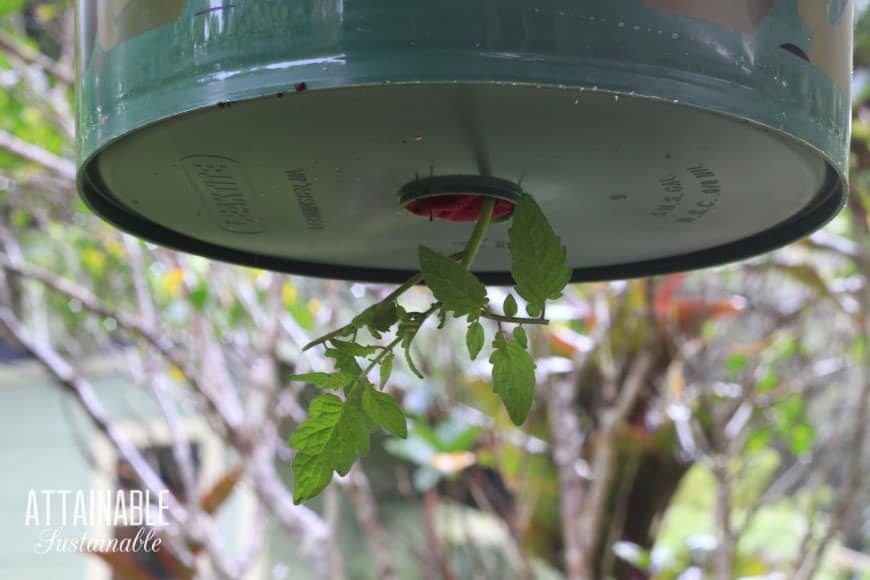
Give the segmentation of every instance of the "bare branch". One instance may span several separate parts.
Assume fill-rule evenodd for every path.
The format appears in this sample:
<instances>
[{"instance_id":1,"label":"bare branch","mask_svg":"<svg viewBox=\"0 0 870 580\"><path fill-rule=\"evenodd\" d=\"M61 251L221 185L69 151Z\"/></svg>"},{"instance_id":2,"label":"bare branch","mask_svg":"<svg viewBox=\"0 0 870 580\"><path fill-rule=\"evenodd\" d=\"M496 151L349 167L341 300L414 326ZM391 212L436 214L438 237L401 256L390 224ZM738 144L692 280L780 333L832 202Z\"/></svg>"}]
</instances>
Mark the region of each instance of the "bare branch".
<instances>
[{"instance_id":1,"label":"bare branch","mask_svg":"<svg viewBox=\"0 0 870 580\"><path fill-rule=\"evenodd\" d=\"M557 380L551 379L545 392L548 406L547 414L552 441L552 456L557 468L560 489L559 504L563 543L563 557L568 578L588 578L592 576L590 560L585 556L583 532L580 527L586 498L586 490L583 480L581 467L585 465L582 455L584 437L575 408L578 385L581 377L605 341L610 330L610 323L619 316L612 314L603 318L592 339L591 348L577 353L571 373ZM621 311L628 293L623 293L617 311Z\"/></svg>"},{"instance_id":2,"label":"bare branch","mask_svg":"<svg viewBox=\"0 0 870 580\"><path fill-rule=\"evenodd\" d=\"M44 269L31 265L25 265L0 252L0 268L40 282L59 293L79 301L84 308L98 315L115 319L120 327L142 338L169 362L179 368L195 391L204 397L209 407L225 427L229 442L248 458L246 468L255 492L260 500L277 519L290 531L299 535L303 540L303 552L308 555L316 577L327 578L331 576L329 568L320 556L322 547L331 541L331 535L321 519L308 508L293 505L292 498L274 468L274 444L266 445L261 442L276 439L273 421L269 426L273 431L253 439L244 436L240 424L232 423L223 411L227 404L226 400L217 396L179 355L182 349L171 340L154 332L140 319L103 303L87 289Z\"/></svg>"},{"instance_id":3,"label":"bare branch","mask_svg":"<svg viewBox=\"0 0 870 580\"><path fill-rule=\"evenodd\" d=\"M341 569L333 570L328 559L323 557L333 539L330 530L322 518L307 507L294 505L291 497L275 468L275 447L277 443L276 427L272 422L270 426L271 433L263 433L261 443L246 452L244 466L252 484L253 490L270 515L276 518L287 530L301 538L301 552L308 560L312 568L313 576L317 578L333 578L337 575L342 575Z\"/></svg>"},{"instance_id":4,"label":"bare branch","mask_svg":"<svg viewBox=\"0 0 870 580\"><path fill-rule=\"evenodd\" d=\"M226 401L217 396L179 354L183 349L168 337L159 335L153 331L140 319L102 302L89 290L38 266L24 264L6 254L0 253L0 268L27 278L39 281L55 291L79 302L84 308L97 315L114 319L120 327L140 337L157 351L170 363L180 369L196 392L202 395L208 405L223 422L229 436L234 437L240 433L240 423L230 421L236 413L225 413Z\"/></svg>"},{"instance_id":5,"label":"bare branch","mask_svg":"<svg viewBox=\"0 0 870 580\"><path fill-rule=\"evenodd\" d=\"M347 478L338 480L346 486L355 509L355 514L365 534L366 540L371 550L378 568L378 578L389 580L397 578L393 557L385 540L383 527L378 516L376 502L371 490L368 479L361 465L357 463L351 470Z\"/></svg>"},{"instance_id":6,"label":"bare branch","mask_svg":"<svg viewBox=\"0 0 870 580\"><path fill-rule=\"evenodd\" d=\"M140 452L110 421L91 384L79 375L71 365L47 344L32 340L24 330L15 316L7 306L1 306L0 319L11 333L37 360L56 381L75 395L98 431L108 439L134 470L146 487L154 493L159 493L166 489L166 485ZM165 496L167 509L172 519L188 533L191 538L203 544L222 577L231 579L237 576L235 565L226 558L226 549L221 540L214 522L200 514L191 513L170 494Z\"/></svg>"},{"instance_id":7,"label":"bare branch","mask_svg":"<svg viewBox=\"0 0 870 580\"><path fill-rule=\"evenodd\" d=\"M574 406L574 402L578 379L577 371L556 380L552 378L546 389L549 427L552 438L553 460L558 471L559 487L559 507L562 526L563 557L567 578L581 578L587 575L582 550L582 542L578 523L581 518L585 489L577 467L581 459L583 436Z\"/></svg>"},{"instance_id":8,"label":"bare branch","mask_svg":"<svg viewBox=\"0 0 870 580\"><path fill-rule=\"evenodd\" d=\"M592 470L592 482L583 506L580 524L580 533L583 544L583 556L586 561L593 562L598 549L599 531L613 476L614 442L616 430L626 419L641 391L652 363L652 356L648 348L642 348L641 352L637 355L613 405L602 411L601 427L595 437L595 453Z\"/></svg>"},{"instance_id":9,"label":"bare branch","mask_svg":"<svg viewBox=\"0 0 870 580\"><path fill-rule=\"evenodd\" d=\"M7 52L7 60L23 81L20 85L16 84L11 87L12 92L22 92L16 98L35 107L44 117L48 121L71 141L75 139L75 125L67 93L68 87L61 84L57 85L53 90L47 87L46 84L31 66Z\"/></svg>"},{"instance_id":10,"label":"bare branch","mask_svg":"<svg viewBox=\"0 0 870 580\"><path fill-rule=\"evenodd\" d=\"M75 77L71 68L53 60L38 51L32 49L12 36L5 32L0 31L0 47L9 53L29 64L34 65L40 68L60 82L72 86L75 82Z\"/></svg>"},{"instance_id":11,"label":"bare branch","mask_svg":"<svg viewBox=\"0 0 870 580\"><path fill-rule=\"evenodd\" d=\"M27 161L40 165L74 184L76 177L76 169L74 163L43 148L23 140L4 130L0 130L0 149Z\"/></svg>"},{"instance_id":12,"label":"bare branch","mask_svg":"<svg viewBox=\"0 0 870 580\"><path fill-rule=\"evenodd\" d=\"M151 384L151 390L157 402L171 435L173 456L179 468L184 496L190 506L198 497L194 464L190 442L181 425L181 418L178 412L177 406L171 396L164 376L154 371L157 363L153 354L149 352L144 355L144 363L147 368L146 374ZM157 318L155 306L147 287L141 248L138 241L123 235L130 266L137 303L144 327L153 333L157 326Z\"/></svg>"},{"instance_id":13,"label":"bare branch","mask_svg":"<svg viewBox=\"0 0 870 580\"><path fill-rule=\"evenodd\" d=\"M638 397L643 386L648 373L652 365L652 355L648 349L644 349L636 358L621 390L615 405L611 411L611 415L606 419L612 423L604 428L614 429L618 424L626 419Z\"/></svg>"},{"instance_id":14,"label":"bare branch","mask_svg":"<svg viewBox=\"0 0 870 580\"><path fill-rule=\"evenodd\" d=\"M716 522L719 528L719 543L717 547L715 567L717 580L732 580L735 557L735 536L731 522L732 508L732 486L729 468L731 457L725 453L715 458L713 471L717 482L716 493L716 503L715 510Z\"/></svg>"},{"instance_id":15,"label":"bare branch","mask_svg":"<svg viewBox=\"0 0 870 580\"><path fill-rule=\"evenodd\" d=\"M240 577L245 579L249 570L253 566L264 547L266 536L266 515L262 505L258 503L256 507L252 522L253 529L249 533L248 542L240 559Z\"/></svg>"},{"instance_id":16,"label":"bare branch","mask_svg":"<svg viewBox=\"0 0 870 580\"><path fill-rule=\"evenodd\" d=\"M324 517L329 528L331 536L335 536L340 522L341 506L340 499L337 486L331 485L325 489L323 501L324 505L323 509L324 513ZM342 570L342 555L339 548L335 542L332 542L327 545L327 552L323 555L334 572L331 580L344 580L345 576L338 570Z\"/></svg>"},{"instance_id":17,"label":"bare branch","mask_svg":"<svg viewBox=\"0 0 870 580\"><path fill-rule=\"evenodd\" d=\"M837 532L841 530L849 515L853 504L861 488L861 484L865 476L863 469L863 455L867 439L868 424L870 417L870 377L865 377L864 383L856 401L853 434L848 450L848 471L838 491L834 511L830 519L826 530L809 555L803 560L794 577L798 580L809 580L814 577L824 554Z\"/></svg>"},{"instance_id":18,"label":"bare branch","mask_svg":"<svg viewBox=\"0 0 870 580\"><path fill-rule=\"evenodd\" d=\"M848 239L838 236L827 231L818 231L801 242L809 247L817 250L826 251L838 255L852 259L858 258L860 251L859 246L854 242Z\"/></svg>"}]
</instances>

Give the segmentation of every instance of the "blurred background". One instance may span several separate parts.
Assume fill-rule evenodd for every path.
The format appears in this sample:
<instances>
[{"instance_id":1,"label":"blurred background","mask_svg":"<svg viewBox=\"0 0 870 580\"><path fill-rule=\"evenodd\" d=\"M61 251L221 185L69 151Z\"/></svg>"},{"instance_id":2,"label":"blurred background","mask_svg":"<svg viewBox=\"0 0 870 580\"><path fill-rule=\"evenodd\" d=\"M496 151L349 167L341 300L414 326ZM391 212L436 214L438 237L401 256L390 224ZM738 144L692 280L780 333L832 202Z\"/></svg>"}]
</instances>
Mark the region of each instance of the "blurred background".
<instances>
[{"instance_id":1,"label":"blurred background","mask_svg":"<svg viewBox=\"0 0 870 580\"><path fill-rule=\"evenodd\" d=\"M221 264L147 244L117 232L92 215L76 196L74 180L74 17L70 1L0 0L0 470L0 578L124 580L203 578L643 579L814 578L836 580L870 578L870 350L870 76L870 18L859 1L850 200L847 208L822 232L773 254L711 270L644 280L573 286L551 312L554 324L530 336L539 369L536 401L527 424L516 429L490 390L488 363L468 364L461 324L419 334L416 353L425 381L398 365L388 385L410 413L408 440L376 436L369 455L314 502L292 506L289 435L304 416L314 389L289 380L290 374L328 368L317 349L301 354L301 346L388 294L388 287L306 279ZM123 553L58 547L39 553L48 526L27 525L28 496L32 490L162 490L171 491L170 526L158 530L165 547L156 553ZM63 522L62 538L133 538L137 526Z\"/></svg>"}]
</instances>

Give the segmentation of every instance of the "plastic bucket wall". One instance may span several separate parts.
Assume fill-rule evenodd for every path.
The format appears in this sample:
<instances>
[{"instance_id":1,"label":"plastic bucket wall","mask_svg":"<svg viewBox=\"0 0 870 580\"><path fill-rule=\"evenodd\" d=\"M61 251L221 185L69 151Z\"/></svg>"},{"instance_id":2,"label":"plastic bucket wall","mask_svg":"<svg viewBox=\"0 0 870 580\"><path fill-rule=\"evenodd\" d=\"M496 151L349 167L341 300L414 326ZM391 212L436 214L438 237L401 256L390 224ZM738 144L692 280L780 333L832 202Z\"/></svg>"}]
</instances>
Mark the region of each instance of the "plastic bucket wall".
<instances>
[{"instance_id":1,"label":"plastic bucket wall","mask_svg":"<svg viewBox=\"0 0 870 580\"><path fill-rule=\"evenodd\" d=\"M418 243L454 252L469 226L430 222L402 211L395 194L417 176L478 173L483 165L536 196L566 241L576 280L627 277L716 264L762 252L797 239L825 223L843 204L849 133L853 6L851 0L552 0L548 1L268 0L81 0L79 4L79 187L90 206L119 227L159 243L229 261L297 273L372 280L400 280L413 268ZM490 283L509 282L505 227L496 227L476 265Z\"/></svg>"}]
</instances>

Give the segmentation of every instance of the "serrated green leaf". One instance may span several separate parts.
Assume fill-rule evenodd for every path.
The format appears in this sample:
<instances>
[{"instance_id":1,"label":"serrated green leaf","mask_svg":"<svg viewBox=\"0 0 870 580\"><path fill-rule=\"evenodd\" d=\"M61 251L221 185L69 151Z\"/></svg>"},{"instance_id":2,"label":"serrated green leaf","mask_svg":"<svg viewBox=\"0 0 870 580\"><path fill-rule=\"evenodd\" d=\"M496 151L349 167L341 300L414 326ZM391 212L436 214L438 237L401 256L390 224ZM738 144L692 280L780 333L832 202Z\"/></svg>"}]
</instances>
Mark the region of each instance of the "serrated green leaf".
<instances>
[{"instance_id":1,"label":"serrated green leaf","mask_svg":"<svg viewBox=\"0 0 870 580\"><path fill-rule=\"evenodd\" d=\"M528 347L528 340L527 335L523 327L517 326L513 332L514 338L524 349Z\"/></svg>"},{"instance_id":2,"label":"serrated green leaf","mask_svg":"<svg viewBox=\"0 0 870 580\"><path fill-rule=\"evenodd\" d=\"M377 352L378 348L374 346L364 345L353 342L340 340L336 339L332 339L330 342L333 348L355 357L363 357L368 356Z\"/></svg>"},{"instance_id":3,"label":"serrated green leaf","mask_svg":"<svg viewBox=\"0 0 870 580\"><path fill-rule=\"evenodd\" d=\"M468 327L466 337L466 344L471 360L475 360L482 349L485 339L485 334L483 326L478 322L472 322Z\"/></svg>"},{"instance_id":4,"label":"serrated green leaf","mask_svg":"<svg viewBox=\"0 0 870 580\"><path fill-rule=\"evenodd\" d=\"M399 324L397 332L397 336L401 338L401 345L406 348L409 346L421 326L419 320L409 319Z\"/></svg>"},{"instance_id":5,"label":"serrated green leaf","mask_svg":"<svg viewBox=\"0 0 870 580\"><path fill-rule=\"evenodd\" d=\"M294 481L294 503L299 503L316 496L331 482L333 471L345 475L359 456L368 452L369 433L366 424L366 418L361 408L353 402L345 402L333 395L323 395L313 400L309 408L308 418L299 425L290 440L290 446L298 451L293 461Z\"/></svg>"},{"instance_id":6,"label":"serrated green leaf","mask_svg":"<svg viewBox=\"0 0 870 580\"><path fill-rule=\"evenodd\" d=\"M563 290L570 280L571 271L566 264L567 250L553 230L548 220L531 196L524 194L516 205L509 230L509 245L512 261L511 273L516 285L516 290L529 304L542 309L546 300L559 298Z\"/></svg>"},{"instance_id":7,"label":"serrated green leaf","mask_svg":"<svg viewBox=\"0 0 870 580\"><path fill-rule=\"evenodd\" d=\"M392 373L393 363L394 359L394 355L391 353L384 358L381 363L380 368L380 385L382 389L389 380Z\"/></svg>"},{"instance_id":8,"label":"serrated green leaf","mask_svg":"<svg viewBox=\"0 0 870 580\"><path fill-rule=\"evenodd\" d=\"M489 362L493 365L492 379L493 390L502 400L514 424L521 425L527 417L534 399L536 365L530 354L517 342L505 340L500 333L493 342L494 350Z\"/></svg>"},{"instance_id":9,"label":"serrated green leaf","mask_svg":"<svg viewBox=\"0 0 870 580\"><path fill-rule=\"evenodd\" d=\"M367 328L374 336L378 337L381 332L387 332L399 319L399 314L398 307L395 301L391 300L385 302L381 302L369 307L353 319L352 325L357 328Z\"/></svg>"},{"instance_id":10,"label":"serrated green leaf","mask_svg":"<svg viewBox=\"0 0 870 580\"><path fill-rule=\"evenodd\" d=\"M307 383L319 388L330 389L341 389L347 387L355 381L356 377L343 373L335 373L313 372L314 373L299 374L293 375L291 379Z\"/></svg>"},{"instance_id":11,"label":"serrated green leaf","mask_svg":"<svg viewBox=\"0 0 870 580\"><path fill-rule=\"evenodd\" d=\"M358 376L362 374L362 369L356 361L355 357L353 355L341 350L330 348L325 351L326 356L335 360L335 365L337 369L343 373L351 375Z\"/></svg>"},{"instance_id":12,"label":"serrated green leaf","mask_svg":"<svg viewBox=\"0 0 870 580\"><path fill-rule=\"evenodd\" d=\"M423 379L424 377L418 369L415 364L410 350L410 343L404 350L406 362L409 368L418 378Z\"/></svg>"},{"instance_id":13,"label":"serrated green leaf","mask_svg":"<svg viewBox=\"0 0 870 580\"><path fill-rule=\"evenodd\" d=\"M516 301L512 294L508 294L504 301L503 306L503 311L505 316L510 317L515 317L518 311L518 306Z\"/></svg>"},{"instance_id":14,"label":"serrated green leaf","mask_svg":"<svg viewBox=\"0 0 870 580\"><path fill-rule=\"evenodd\" d=\"M407 312L402 318L403 321L399 324L397 331L397 336L401 338L401 346L404 351L404 356L410 370L420 378L424 378L414 363L411 353L411 344L416 334L420 327L420 321L412 316Z\"/></svg>"},{"instance_id":15,"label":"serrated green leaf","mask_svg":"<svg viewBox=\"0 0 870 580\"><path fill-rule=\"evenodd\" d=\"M372 388L368 388L363 392L362 399L362 403L363 409L370 419L391 433L402 438L407 438L407 428L405 416L394 397L387 393L380 392Z\"/></svg>"},{"instance_id":16,"label":"serrated green leaf","mask_svg":"<svg viewBox=\"0 0 870 580\"><path fill-rule=\"evenodd\" d=\"M453 312L456 317L477 313L487 302L485 287L477 278L459 263L424 246L419 246L419 257L422 274L427 285L445 310Z\"/></svg>"}]
</instances>

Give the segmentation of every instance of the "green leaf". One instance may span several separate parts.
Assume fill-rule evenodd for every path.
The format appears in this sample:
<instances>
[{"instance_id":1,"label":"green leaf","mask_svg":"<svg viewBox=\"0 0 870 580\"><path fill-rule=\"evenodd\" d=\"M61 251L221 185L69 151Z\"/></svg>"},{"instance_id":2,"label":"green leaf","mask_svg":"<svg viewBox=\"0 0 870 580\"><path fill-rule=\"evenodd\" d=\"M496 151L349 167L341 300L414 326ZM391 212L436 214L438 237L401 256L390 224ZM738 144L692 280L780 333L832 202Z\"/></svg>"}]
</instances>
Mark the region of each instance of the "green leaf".
<instances>
[{"instance_id":1,"label":"green leaf","mask_svg":"<svg viewBox=\"0 0 870 580\"><path fill-rule=\"evenodd\" d=\"M474 361L476 359L482 349L485 339L485 334L483 326L478 322L472 322L468 327L466 337L466 343L470 358Z\"/></svg>"},{"instance_id":2,"label":"green leaf","mask_svg":"<svg viewBox=\"0 0 870 580\"><path fill-rule=\"evenodd\" d=\"M420 323L418 320L411 319L401 322L398 327L397 336L402 338L401 345L408 348L420 327Z\"/></svg>"},{"instance_id":3,"label":"green leaf","mask_svg":"<svg viewBox=\"0 0 870 580\"><path fill-rule=\"evenodd\" d=\"M513 335L515 340L524 348L528 348L528 340L526 332L522 326L517 326L513 331Z\"/></svg>"},{"instance_id":4,"label":"green leaf","mask_svg":"<svg viewBox=\"0 0 870 580\"><path fill-rule=\"evenodd\" d=\"M362 345L354 342L338 340L339 339L331 339L331 344L334 348L355 357L363 357L368 356L377 352L377 346L372 346Z\"/></svg>"},{"instance_id":5,"label":"green leaf","mask_svg":"<svg viewBox=\"0 0 870 580\"><path fill-rule=\"evenodd\" d=\"M405 359L411 371L420 378L424 378L415 365L411 353L411 345L414 338L420 327L420 321L406 313L401 317L402 321L398 327L397 336L401 338L401 346L404 350Z\"/></svg>"},{"instance_id":6,"label":"green leaf","mask_svg":"<svg viewBox=\"0 0 870 580\"><path fill-rule=\"evenodd\" d=\"M365 412L373 421L391 433L402 438L407 438L407 428L405 416L394 397L387 393L380 392L371 387L364 390L362 397L362 405Z\"/></svg>"},{"instance_id":7,"label":"green leaf","mask_svg":"<svg viewBox=\"0 0 870 580\"><path fill-rule=\"evenodd\" d=\"M22 11L26 3L26 0L0 0L0 16L3 16L17 12Z\"/></svg>"},{"instance_id":8,"label":"green leaf","mask_svg":"<svg viewBox=\"0 0 870 580\"><path fill-rule=\"evenodd\" d=\"M509 244L512 260L511 274L516 284L516 291L532 306L542 310L546 300L559 298L563 290L570 280L571 271L566 264L567 250L553 230L540 208L530 195L524 194L516 206L509 231Z\"/></svg>"},{"instance_id":9,"label":"green leaf","mask_svg":"<svg viewBox=\"0 0 870 580\"><path fill-rule=\"evenodd\" d=\"M189 299L196 310L202 312L205 308L208 302L210 295L209 288L205 283L201 283L189 293Z\"/></svg>"},{"instance_id":10,"label":"green leaf","mask_svg":"<svg viewBox=\"0 0 870 580\"><path fill-rule=\"evenodd\" d=\"M757 451L768 445L772 438L772 432L768 429L762 429L753 433L748 439L746 443L746 451Z\"/></svg>"},{"instance_id":11,"label":"green leaf","mask_svg":"<svg viewBox=\"0 0 870 580\"><path fill-rule=\"evenodd\" d=\"M309 408L309 417L300 424L291 438L289 445L298 451L292 465L295 477L294 496L294 503L298 503L316 496L331 482L333 470L345 476L358 456L368 452L369 433L366 424L366 418L358 404L352 401L345 402L333 395L323 395L313 400Z\"/></svg>"},{"instance_id":12,"label":"green leaf","mask_svg":"<svg viewBox=\"0 0 870 580\"><path fill-rule=\"evenodd\" d=\"M415 374L418 378L423 379L425 378L416 366L413 359L410 348L410 343L404 350L406 363L411 371Z\"/></svg>"},{"instance_id":13,"label":"green leaf","mask_svg":"<svg viewBox=\"0 0 870 580\"><path fill-rule=\"evenodd\" d=\"M788 434L788 443L790 451L796 455L804 455L812 449L815 439L815 432L812 426L806 423L801 423L792 427Z\"/></svg>"},{"instance_id":14,"label":"green leaf","mask_svg":"<svg viewBox=\"0 0 870 580\"><path fill-rule=\"evenodd\" d=\"M382 389L385 386L389 379L392 373L393 364L394 360L394 356L392 353L384 357L380 365L380 385Z\"/></svg>"},{"instance_id":15,"label":"green leaf","mask_svg":"<svg viewBox=\"0 0 870 580\"><path fill-rule=\"evenodd\" d=\"M750 361L750 357L746 353L736 352L731 354L726 358L725 365L725 369L729 374L733 376L738 374L745 369Z\"/></svg>"},{"instance_id":16,"label":"green leaf","mask_svg":"<svg viewBox=\"0 0 870 580\"><path fill-rule=\"evenodd\" d=\"M398 307L395 301L392 300L378 303L368 308L353 319L352 324L355 328L367 328L372 335L379 339L381 332L387 332L398 320Z\"/></svg>"},{"instance_id":17,"label":"green leaf","mask_svg":"<svg viewBox=\"0 0 870 580\"><path fill-rule=\"evenodd\" d=\"M356 361L354 356L345 351L332 348L325 351L326 356L335 360L335 365L341 372L349 375L360 376L362 373L362 369Z\"/></svg>"},{"instance_id":18,"label":"green leaf","mask_svg":"<svg viewBox=\"0 0 870 580\"><path fill-rule=\"evenodd\" d=\"M510 317L515 317L518 311L518 306L516 301L512 294L508 294L504 301L503 306L503 311L505 316Z\"/></svg>"},{"instance_id":19,"label":"green leaf","mask_svg":"<svg viewBox=\"0 0 870 580\"><path fill-rule=\"evenodd\" d=\"M342 389L352 384L357 379L354 376L343 373L333 373L313 372L315 373L297 374L292 376L291 379L307 383L319 388L330 389Z\"/></svg>"},{"instance_id":20,"label":"green leaf","mask_svg":"<svg viewBox=\"0 0 870 580\"><path fill-rule=\"evenodd\" d=\"M530 354L517 342L507 342L500 332L493 342L494 350L490 360L493 367L492 378L494 391L502 400L513 422L517 425L522 424L527 417L533 401L535 386L535 373L536 365Z\"/></svg>"},{"instance_id":21,"label":"green leaf","mask_svg":"<svg viewBox=\"0 0 870 580\"><path fill-rule=\"evenodd\" d=\"M526 306L526 310L527 314L531 317L536 318L542 315L543 311L542 307L534 304L528 303Z\"/></svg>"},{"instance_id":22,"label":"green leaf","mask_svg":"<svg viewBox=\"0 0 870 580\"><path fill-rule=\"evenodd\" d=\"M804 401L799 395L791 395L775 405L778 412L780 429L787 430L793 426L803 414L805 406Z\"/></svg>"},{"instance_id":23,"label":"green leaf","mask_svg":"<svg viewBox=\"0 0 870 580\"><path fill-rule=\"evenodd\" d=\"M778 372L770 368L762 379L756 383L756 390L761 393L769 392L771 390L779 383L779 377Z\"/></svg>"},{"instance_id":24,"label":"green leaf","mask_svg":"<svg viewBox=\"0 0 870 580\"><path fill-rule=\"evenodd\" d=\"M419 257L422 274L427 285L445 310L454 312L454 316L459 317L478 313L481 308L487 303L486 290L482 283L471 273L459 263L424 246L419 246Z\"/></svg>"}]
</instances>

